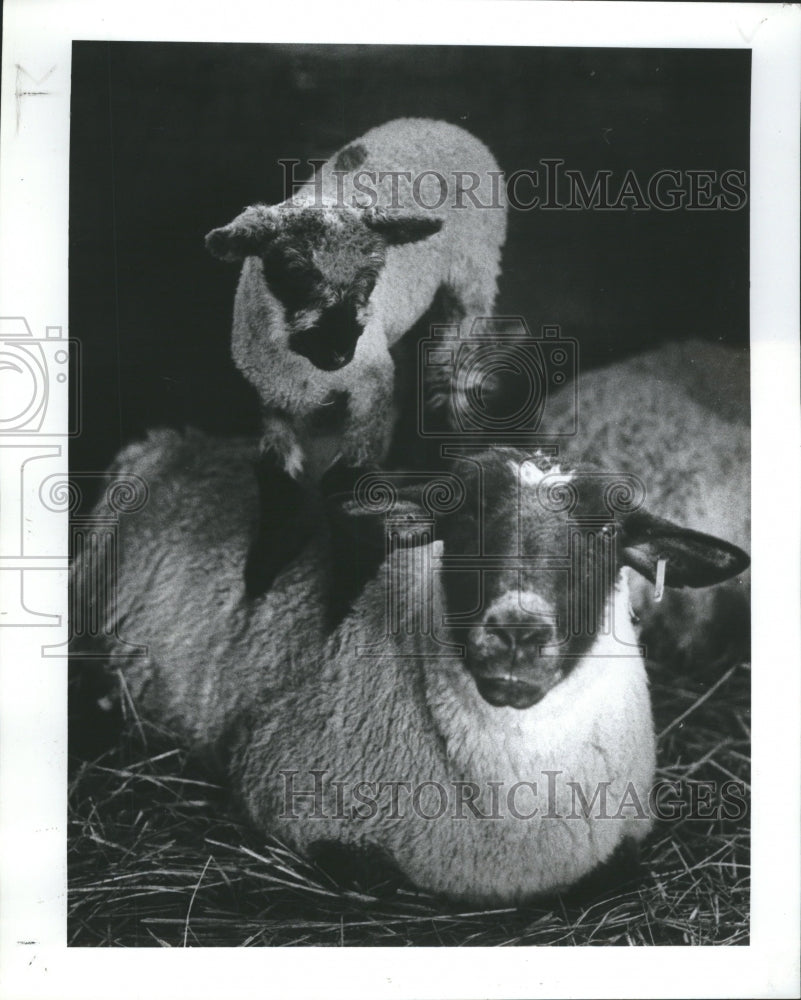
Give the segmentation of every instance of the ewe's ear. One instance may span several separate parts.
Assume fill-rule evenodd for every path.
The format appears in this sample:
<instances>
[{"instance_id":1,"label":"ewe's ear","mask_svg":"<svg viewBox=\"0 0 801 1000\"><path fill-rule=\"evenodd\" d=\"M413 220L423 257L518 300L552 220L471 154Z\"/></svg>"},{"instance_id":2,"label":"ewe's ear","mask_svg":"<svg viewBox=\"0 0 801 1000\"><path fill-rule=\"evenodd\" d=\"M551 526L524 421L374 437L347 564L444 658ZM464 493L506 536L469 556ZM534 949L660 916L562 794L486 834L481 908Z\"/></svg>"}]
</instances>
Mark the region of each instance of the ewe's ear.
<instances>
[{"instance_id":1,"label":"ewe's ear","mask_svg":"<svg viewBox=\"0 0 801 1000\"><path fill-rule=\"evenodd\" d=\"M225 261L239 261L248 256L259 254L281 229L282 221L280 212L276 206L255 205L247 208L228 225L212 230L205 238L206 249L214 256Z\"/></svg>"},{"instance_id":2,"label":"ewe's ear","mask_svg":"<svg viewBox=\"0 0 801 1000\"><path fill-rule=\"evenodd\" d=\"M665 585L672 587L703 587L715 584L742 573L751 564L748 555L737 546L707 534L683 528L640 509L625 519L619 541L621 562L632 567L652 582L656 579L657 565L660 559L666 559Z\"/></svg>"},{"instance_id":3,"label":"ewe's ear","mask_svg":"<svg viewBox=\"0 0 801 1000\"><path fill-rule=\"evenodd\" d=\"M335 519L342 536L348 538L350 555L363 562L368 553L380 562L386 556L386 514L367 512L354 500L348 500L339 505L339 516ZM432 541L430 536L421 532L421 517L429 524L429 515L419 504L400 499L392 509L393 534L390 540L392 549L402 542L409 548Z\"/></svg>"},{"instance_id":4,"label":"ewe's ear","mask_svg":"<svg viewBox=\"0 0 801 1000\"><path fill-rule=\"evenodd\" d=\"M362 217L366 226L381 235L389 245L401 245L416 242L436 233L442 228L443 220L430 212L371 208L365 210Z\"/></svg>"},{"instance_id":5,"label":"ewe's ear","mask_svg":"<svg viewBox=\"0 0 801 1000\"><path fill-rule=\"evenodd\" d=\"M352 499L337 503L335 498L329 498L329 515L331 526L333 581L329 596L328 623L332 629L341 622L366 584L376 576L387 556L386 515L366 511ZM418 504L399 501L393 509L393 527L399 528L390 539L390 551L397 550L402 540L408 548L431 542L430 535L421 532L419 518L425 513Z\"/></svg>"}]
</instances>

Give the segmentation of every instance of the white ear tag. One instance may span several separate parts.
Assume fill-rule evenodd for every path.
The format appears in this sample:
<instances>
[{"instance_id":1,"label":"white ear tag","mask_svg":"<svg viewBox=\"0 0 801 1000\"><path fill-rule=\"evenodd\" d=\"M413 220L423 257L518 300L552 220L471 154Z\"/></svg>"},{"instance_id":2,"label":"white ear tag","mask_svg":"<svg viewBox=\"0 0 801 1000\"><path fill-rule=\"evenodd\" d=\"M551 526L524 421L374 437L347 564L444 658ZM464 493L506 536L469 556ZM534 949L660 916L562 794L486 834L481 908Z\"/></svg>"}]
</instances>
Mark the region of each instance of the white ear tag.
<instances>
[{"instance_id":1,"label":"white ear tag","mask_svg":"<svg viewBox=\"0 0 801 1000\"><path fill-rule=\"evenodd\" d=\"M656 578L653 598L656 603L661 602L664 593L666 569L668 560L664 557L659 557L657 564Z\"/></svg>"}]
</instances>

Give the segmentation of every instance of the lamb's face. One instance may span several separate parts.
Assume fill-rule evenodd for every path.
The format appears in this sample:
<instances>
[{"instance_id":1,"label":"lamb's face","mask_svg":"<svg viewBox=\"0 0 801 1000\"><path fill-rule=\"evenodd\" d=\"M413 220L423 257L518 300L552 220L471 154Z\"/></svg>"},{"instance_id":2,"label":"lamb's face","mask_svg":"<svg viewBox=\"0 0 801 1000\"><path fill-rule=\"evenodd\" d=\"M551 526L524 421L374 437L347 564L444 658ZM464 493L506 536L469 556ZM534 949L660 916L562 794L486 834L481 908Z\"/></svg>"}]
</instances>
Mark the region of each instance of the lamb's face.
<instances>
[{"instance_id":1,"label":"lamb's face","mask_svg":"<svg viewBox=\"0 0 801 1000\"><path fill-rule=\"evenodd\" d=\"M466 496L463 506L442 524L445 559L442 577L448 618L467 651L466 665L483 697L493 705L523 709L534 705L575 668L612 624L611 612L621 566L629 565L653 582L659 576L665 586L709 586L744 571L749 557L733 545L653 516L642 506L646 488L633 476L585 467L559 467L542 455L532 456L514 449L496 448L474 457L462 479Z\"/></svg>"},{"instance_id":2,"label":"lamb's face","mask_svg":"<svg viewBox=\"0 0 801 1000\"><path fill-rule=\"evenodd\" d=\"M288 202L277 206L251 206L226 226L208 233L205 241L210 252L224 260L240 260L253 255L261 259L266 289L284 306L289 350L307 358L316 368L331 372L351 362L366 321L366 307L387 259L387 248L416 242L439 232L443 219L423 210L383 209L309 205Z\"/></svg>"},{"instance_id":3,"label":"lamb's face","mask_svg":"<svg viewBox=\"0 0 801 1000\"><path fill-rule=\"evenodd\" d=\"M285 225L261 255L265 281L270 291L284 306L290 350L307 358L317 368L327 371L339 369L351 361L365 324L365 309L386 259L386 242L380 235L366 227L355 214L331 213L309 210L288 217Z\"/></svg>"}]
</instances>

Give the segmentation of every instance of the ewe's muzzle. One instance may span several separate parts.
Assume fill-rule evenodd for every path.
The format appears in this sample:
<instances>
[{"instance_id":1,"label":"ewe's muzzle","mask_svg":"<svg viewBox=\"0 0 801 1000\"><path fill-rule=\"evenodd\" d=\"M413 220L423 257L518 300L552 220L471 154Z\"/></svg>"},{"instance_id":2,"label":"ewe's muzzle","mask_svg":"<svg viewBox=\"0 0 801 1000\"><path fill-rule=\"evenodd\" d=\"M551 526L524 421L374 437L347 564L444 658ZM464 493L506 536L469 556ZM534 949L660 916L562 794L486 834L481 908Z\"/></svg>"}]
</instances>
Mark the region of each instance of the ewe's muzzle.
<instances>
[{"instance_id":1,"label":"ewe's muzzle","mask_svg":"<svg viewBox=\"0 0 801 1000\"><path fill-rule=\"evenodd\" d=\"M488 615L483 625L471 631L467 644L467 665L483 698L494 706L508 706L520 709L528 708L540 701L563 677L560 658L551 645L557 640L553 616L527 614L521 611L512 616L506 615L502 620L492 614Z\"/></svg>"}]
</instances>

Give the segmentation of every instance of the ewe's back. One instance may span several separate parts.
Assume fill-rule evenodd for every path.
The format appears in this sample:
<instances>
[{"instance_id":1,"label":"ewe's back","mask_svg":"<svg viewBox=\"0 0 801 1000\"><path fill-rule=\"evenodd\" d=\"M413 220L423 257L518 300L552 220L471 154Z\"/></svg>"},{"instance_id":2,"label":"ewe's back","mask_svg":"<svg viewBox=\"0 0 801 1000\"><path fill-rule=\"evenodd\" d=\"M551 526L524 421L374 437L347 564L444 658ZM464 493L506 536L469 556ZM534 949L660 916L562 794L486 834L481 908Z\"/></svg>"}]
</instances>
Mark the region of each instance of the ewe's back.
<instances>
[{"instance_id":1,"label":"ewe's back","mask_svg":"<svg viewBox=\"0 0 801 1000\"><path fill-rule=\"evenodd\" d=\"M578 436L569 447L585 460L638 475L647 486L648 504L660 515L697 530L718 536L750 551L750 479L749 366L747 352L698 341L671 344L580 376ZM678 654L698 663L724 656L747 656L749 643L749 573L704 590L667 591L661 604L653 602L653 585L632 574L632 604L643 622L643 636L650 654L659 658ZM549 406L548 431L555 432L569 425L571 394L557 395Z\"/></svg>"},{"instance_id":2,"label":"ewe's back","mask_svg":"<svg viewBox=\"0 0 801 1000\"><path fill-rule=\"evenodd\" d=\"M255 490L248 472L255 454L252 445L162 431L119 455L114 472L138 474L151 488L149 504L121 521L120 625L128 640L149 643L151 656L122 665L126 683L143 717L171 729L181 742L217 752L252 822L311 856L323 841L359 852L368 847L387 857L414 883L430 891L482 902L509 902L572 883L609 857L624 837L642 838L651 826L647 816L622 807L631 786L644 804L653 774L653 731L643 663L637 655L620 659L618 642L602 638L547 696L524 711L489 704L459 657L443 656L424 629L406 630L404 617L386 647L363 653L385 635L386 579L398 581L402 605L419 608L424 595L421 550L400 548L390 557L387 574L368 583L340 627L326 641L321 609L329 555L317 537L260 600L244 600L241 567L255 509ZM375 810L358 808L362 780L408 792L411 798L396 815L384 798ZM295 815L284 778L293 774L301 792L311 787L316 770L325 786L324 815L304 796ZM608 814L596 816L573 815L576 782L588 803L599 787L607 789ZM529 789L524 819L513 807L493 807L493 787L513 796L521 782ZM530 808L550 773L561 782L545 801L559 810L558 818ZM440 623L447 595L440 579L427 606L433 622ZM618 638L633 645L634 635L622 605L615 630ZM462 809L465 780L475 791L478 812ZM430 545L429 557L436 560L448 544L445 538ZM514 488L518 476L509 469L501 488ZM500 510L499 487L485 499ZM344 813L337 804L338 788L346 788ZM513 523L519 512L514 503L506 505ZM444 793L444 806L429 798Z\"/></svg>"},{"instance_id":3,"label":"ewe's back","mask_svg":"<svg viewBox=\"0 0 801 1000\"><path fill-rule=\"evenodd\" d=\"M263 598L271 603L269 617L255 613L254 602L245 601L242 568L257 512L256 484L253 469L257 454L255 441L211 439L198 432L152 431L145 441L128 446L118 456L110 471L116 475L137 474L148 484L149 500L141 511L120 517L120 572L116 608L111 603L106 615L116 618L127 640L148 645L148 656L124 664L126 684L145 715L157 718L184 740L210 742L221 736L220 724L237 704L247 705L256 696L285 684L293 651L285 641L276 650L274 635L295 636L299 606L303 607L303 647L309 655L297 664L299 672L314 663L315 637L323 632L316 553L310 551L285 572L280 591ZM139 634L143 623L147 623L147 634Z\"/></svg>"}]
</instances>

